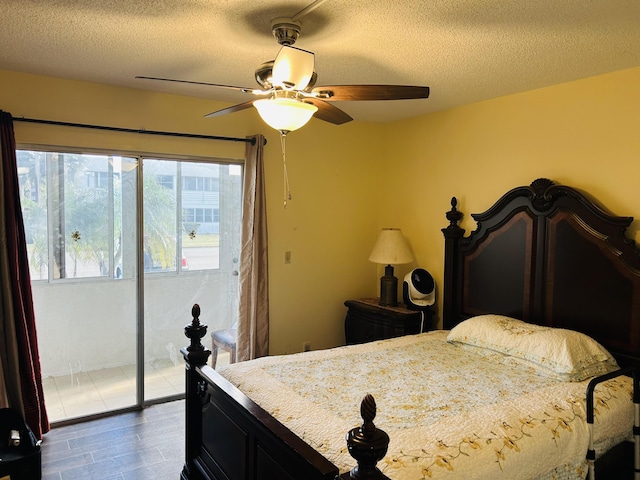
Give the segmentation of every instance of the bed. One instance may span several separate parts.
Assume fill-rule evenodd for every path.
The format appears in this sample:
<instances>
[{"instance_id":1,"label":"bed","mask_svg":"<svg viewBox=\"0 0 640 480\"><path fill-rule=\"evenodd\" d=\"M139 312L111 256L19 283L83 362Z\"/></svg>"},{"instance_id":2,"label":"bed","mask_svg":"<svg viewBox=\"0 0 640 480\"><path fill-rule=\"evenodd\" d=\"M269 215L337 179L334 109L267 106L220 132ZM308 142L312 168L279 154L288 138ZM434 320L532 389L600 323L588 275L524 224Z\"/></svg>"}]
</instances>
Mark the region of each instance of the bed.
<instances>
[{"instance_id":1,"label":"bed","mask_svg":"<svg viewBox=\"0 0 640 480\"><path fill-rule=\"evenodd\" d=\"M210 352L201 344L207 327L199 322L199 308L194 305L192 322L184 328L192 343L183 349L186 365L186 459L181 479L342 479L501 478L586 478L588 465L584 457L597 458L595 471L610 477L631 455L626 451L637 409L630 400L637 381L631 375L640 363L640 251L625 234L633 218L612 216L581 191L540 179L507 192L485 213L472 215L478 228L467 235L459 225L462 216L454 197L446 217L443 322L444 330L318 352L267 358L236 364L219 373L205 365ZM572 353L556 359L557 348L539 352L541 335L559 336L578 334L579 351L589 352L575 360ZM525 340L515 348L513 343L493 344L500 336ZM471 387L461 398L456 381ZM580 368L565 368L568 358ZM591 378L606 373L600 382Z\"/></svg>"}]
</instances>

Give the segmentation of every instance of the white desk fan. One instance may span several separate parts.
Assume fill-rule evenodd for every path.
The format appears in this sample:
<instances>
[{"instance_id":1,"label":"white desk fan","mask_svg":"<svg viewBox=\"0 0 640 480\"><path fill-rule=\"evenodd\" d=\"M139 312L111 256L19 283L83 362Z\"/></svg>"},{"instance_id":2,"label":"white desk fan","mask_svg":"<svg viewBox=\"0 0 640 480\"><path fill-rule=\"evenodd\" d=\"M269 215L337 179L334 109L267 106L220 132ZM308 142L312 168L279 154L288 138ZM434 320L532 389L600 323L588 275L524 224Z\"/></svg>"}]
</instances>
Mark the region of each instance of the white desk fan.
<instances>
[{"instance_id":1,"label":"white desk fan","mask_svg":"<svg viewBox=\"0 0 640 480\"><path fill-rule=\"evenodd\" d=\"M428 310L435 302L435 283L431 275L425 269L417 268L408 273L404 278L403 285L403 297L405 305L410 309L415 310Z\"/></svg>"}]
</instances>

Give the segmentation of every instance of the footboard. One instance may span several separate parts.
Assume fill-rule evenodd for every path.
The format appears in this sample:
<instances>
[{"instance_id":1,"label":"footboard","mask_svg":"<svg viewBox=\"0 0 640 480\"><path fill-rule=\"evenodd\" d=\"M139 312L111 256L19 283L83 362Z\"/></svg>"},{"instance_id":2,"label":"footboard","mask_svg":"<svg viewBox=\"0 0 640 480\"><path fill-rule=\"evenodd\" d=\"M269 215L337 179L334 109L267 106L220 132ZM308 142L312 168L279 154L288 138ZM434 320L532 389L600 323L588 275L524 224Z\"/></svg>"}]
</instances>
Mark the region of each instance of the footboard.
<instances>
[{"instance_id":1,"label":"footboard","mask_svg":"<svg viewBox=\"0 0 640 480\"><path fill-rule=\"evenodd\" d=\"M204 478L257 479L293 479L304 478L321 480L333 480L338 474L337 468L252 401L209 366L196 367L198 407L202 427L200 447L194 459L195 465ZM193 476L188 478L197 479L201 477ZM188 431L187 435L193 438Z\"/></svg>"},{"instance_id":2,"label":"footboard","mask_svg":"<svg viewBox=\"0 0 640 480\"><path fill-rule=\"evenodd\" d=\"M213 369L206 365L210 352L200 343L208 328L199 322L200 308L194 304L192 324L185 326L185 333L191 340L191 345L181 350L186 361L186 440L185 463L180 480L336 480L339 474L339 469L254 402ZM364 422L363 427L349 432L349 450L360 464L350 473L346 473L342 477L366 480L386 479L374 465L386 452L388 436L372 424L375 413L375 403L370 396L363 404L361 409Z\"/></svg>"}]
</instances>

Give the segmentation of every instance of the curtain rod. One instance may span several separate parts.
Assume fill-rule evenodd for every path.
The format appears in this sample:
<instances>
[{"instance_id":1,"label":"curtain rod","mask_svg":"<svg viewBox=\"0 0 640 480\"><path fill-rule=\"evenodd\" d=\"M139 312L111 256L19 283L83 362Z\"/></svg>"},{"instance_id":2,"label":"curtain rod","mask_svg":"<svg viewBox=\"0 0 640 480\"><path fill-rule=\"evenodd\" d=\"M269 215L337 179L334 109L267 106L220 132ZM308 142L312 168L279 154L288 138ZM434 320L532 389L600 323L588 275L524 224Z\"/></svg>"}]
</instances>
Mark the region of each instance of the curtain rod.
<instances>
[{"instance_id":1,"label":"curtain rod","mask_svg":"<svg viewBox=\"0 0 640 480\"><path fill-rule=\"evenodd\" d=\"M13 117L14 121L72 127L112 131L128 133L133 133L153 135L168 136L203 139L241 142L250 143L255 146L256 138L243 138L216 136L185 133L157 131L141 129L132 129L117 127L95 125L76 123L57 121L37 119L21 117Z\"/></svg>"}]
</instances>

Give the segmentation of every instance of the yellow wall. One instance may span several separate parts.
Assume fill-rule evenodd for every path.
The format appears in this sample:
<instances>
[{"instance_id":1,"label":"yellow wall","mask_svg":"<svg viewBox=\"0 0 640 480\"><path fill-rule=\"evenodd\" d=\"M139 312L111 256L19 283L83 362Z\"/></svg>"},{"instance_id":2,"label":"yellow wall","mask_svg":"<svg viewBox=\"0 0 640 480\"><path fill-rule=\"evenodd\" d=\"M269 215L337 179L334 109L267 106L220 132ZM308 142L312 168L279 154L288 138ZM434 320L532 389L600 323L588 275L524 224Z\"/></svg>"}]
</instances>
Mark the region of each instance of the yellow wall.
<instances>
[{"instance_id":1,"label":"yellow wall","mask_svg":"<svg viewBox=\"0 0 640 480\"><path fill-rule=\"evenodd\" d=\"M448 224L443 214L449 209L451 196L457 196L460 210L466 214L463 226L469 231L476 228L468 213L479 213L488 209L498 197L513 187L530 184L536 178L543 177L584 190L617 215L640 217L640 67L491 100L392 124L386 131L387 164L382 174L390 189L397 194L385 205L383 218L400 226L412 245L417 257L417 264L431 271L438 285L442 285L444 240L440 230ZM640 220L636 220L627 232L640 243Z\"/></svg>"},{"instance_id":2,"label":"yellow wall","mask_svg":"<svg viewBox=\"0 0 640 480\"><path fill-rule=\"evenodd\" d=\"M354 123L338 127L312 119L312 123L287 137L287 162L292 199L284 209L283 202L282 163L278 135L267 132L271 148L268 172L268 207L271 336L270 351L276 353L301 351L303 341L311 341L313 349L331 347L344 343L344 318L346 310L343 303L347 299L377 294L376 266L367 260L377 234L379 202L376 186L382 164L380 126ZM291 251L292 263L284 265L284 251Z\"/></svg>"},{"instance_id":3,"label":"yellow wall","mask_svg":"<svg viewBox=\"0 0 640 480\"><path fill-rule=\"evenodd\" d=\"M278 135L263 125L253 109L212 120L201 116L224 105L212 101L0 71L0 108L18 116L84 123L241 137L263 132L269 141L264 153L267 177L271 319L271 354L301 351L303 341L311 341L313 349L331 347L343 342L344 299L377 295L378 277L384 272L367 260L380 227L401 227L417 257L413 264L395 267L398 279L418 265L431 271L438 285L442 285L443 229L451 196L458 196L462 212L482 212L509 189L543 177L586 190L616 214L640 217L638 182L640 178L640 67L475 104L385 125L354 122L338 127L313 119L307 126L287 137L287 161L293 200L283 209L282 160ZM18 143L87 146L137 151L243 158L244 144L152 137L15 123ZM639 220L629 231L639 241ZM292 252L292 264L284 265L284 251ZM467 215L463 227L474 229Z\"/></svg>"}]
</instances>

